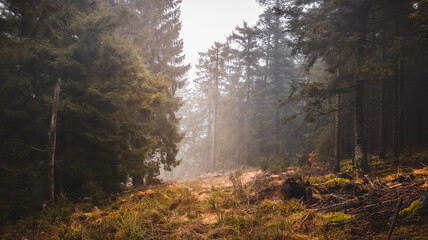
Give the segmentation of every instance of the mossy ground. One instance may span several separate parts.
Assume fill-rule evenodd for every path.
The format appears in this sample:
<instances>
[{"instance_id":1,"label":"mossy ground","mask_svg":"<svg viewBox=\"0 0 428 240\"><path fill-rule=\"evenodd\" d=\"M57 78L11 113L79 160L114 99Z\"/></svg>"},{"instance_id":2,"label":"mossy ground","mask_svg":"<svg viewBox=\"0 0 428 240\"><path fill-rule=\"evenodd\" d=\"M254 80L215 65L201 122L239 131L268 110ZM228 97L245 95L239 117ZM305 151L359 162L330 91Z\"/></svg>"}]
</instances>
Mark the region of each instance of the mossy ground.
<instances>
[{"instance_id":1,"label":"mossy ground","mask_svg":"<svg viewBox=\"0 0 428 240\"><path fill-rule=\"evenodd\" d=\"M282 183L276 178L268 178L265 173L257 172L253 168L251 173L239 172L229 176L204 178L175 182L115 196L111 202L100 209L89 203L71 203L63 194L58 200L55 209L46 208L38 214L24 219L14 224L1 227L0 239L157 239L381 239L385 237L394 205L385 210L379 224L385 226L378 231L374 230L365 236L365 228L369 228L370 222L365 222L367 218L341 211L321 211L312 205L297 199L282 200L272 193L259 201L252 201L251 198L266 186ZM337 195L343 190L342 186L354 182L360 183L363 189L370 189L369 185L363 185L363 179L353 174L349 159L342 162L342 169L348 170L353 180L346 179L333 174L323 174L324 170L310 169L321 174L312 174L310 180L314 187L314 195L318 205L334 197L336 201L343 201ZM421 180L426 177L424 168L402 167L390 161L372 158L370 177L386 185L400 174L416 174L415 179ZM411 221L398 223L393 236L407 239L428 239L428 223L426 215ZM307 170L296 169L291 172L304 178ZM243 182L235 179L249 176L253 178Z\"/></svg>"}]
</instances>

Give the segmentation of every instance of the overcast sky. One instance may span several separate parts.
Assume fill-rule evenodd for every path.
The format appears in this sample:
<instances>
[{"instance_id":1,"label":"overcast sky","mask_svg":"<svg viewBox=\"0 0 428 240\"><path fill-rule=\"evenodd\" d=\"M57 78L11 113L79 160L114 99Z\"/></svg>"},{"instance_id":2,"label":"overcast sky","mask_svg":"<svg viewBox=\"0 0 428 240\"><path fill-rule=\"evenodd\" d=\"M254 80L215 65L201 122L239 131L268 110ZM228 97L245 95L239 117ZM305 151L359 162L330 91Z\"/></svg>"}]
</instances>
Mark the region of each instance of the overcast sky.
<instances>
[{"instance_id":1,"label":"overcast sky","mask_svg":"<svg viewBox=\"0 0 428 240\"><path fill-rule=\"evenodd\" d=\"M258 21L258 16L262 13L263 9L255 0L183 0L181 8L182 29L181 36L184 41L184 53L186 56L186 62L191 64L191 69L188 74L189 80L192 81L195 76L195 64L197 63L199 55L198 52L205 52L215 41L224 42L229 34L234 30L237 25L242 26L243 20L247 21L250 25L254 25Z\"/></svg>"}]
</instances>

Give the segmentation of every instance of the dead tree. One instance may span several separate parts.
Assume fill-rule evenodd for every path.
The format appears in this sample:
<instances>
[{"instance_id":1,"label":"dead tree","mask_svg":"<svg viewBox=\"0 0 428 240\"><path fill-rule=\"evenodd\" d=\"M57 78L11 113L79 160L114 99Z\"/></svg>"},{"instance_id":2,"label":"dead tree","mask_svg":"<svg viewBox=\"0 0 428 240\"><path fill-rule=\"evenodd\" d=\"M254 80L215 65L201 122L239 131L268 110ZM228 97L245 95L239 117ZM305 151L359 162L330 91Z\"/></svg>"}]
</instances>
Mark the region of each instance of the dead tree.
<instances>
[{"instance_id":1,"label":"dead tree","mask_svg":"<svg viewBox=\"0 0 428 240\"><path fill-rule=\"evenodd\" d=\"M49 191L49 200L51 205L53 206L54 204L54 162L55 158L56 136L56 126L57 114L59 99L61 80L59 77L54 90L54 95L53 99L52 108L51 120L50 127L48 133L49 140L48 147L48 171L49 181L48 185Z\"/></svg>"}]
</instances>

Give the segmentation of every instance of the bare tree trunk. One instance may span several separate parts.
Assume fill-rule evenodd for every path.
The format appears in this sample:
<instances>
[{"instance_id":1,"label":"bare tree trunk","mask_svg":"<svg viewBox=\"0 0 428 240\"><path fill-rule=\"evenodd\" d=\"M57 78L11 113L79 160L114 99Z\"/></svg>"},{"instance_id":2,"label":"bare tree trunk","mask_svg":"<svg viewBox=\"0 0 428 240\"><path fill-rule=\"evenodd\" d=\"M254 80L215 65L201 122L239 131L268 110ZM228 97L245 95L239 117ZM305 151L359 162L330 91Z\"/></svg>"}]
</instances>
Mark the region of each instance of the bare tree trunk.
<instances>
[{"instance_id":1,"label":"bare tree trunk","mask_svg":"<svg viewBox=\"0 0 428 240\"><path fill-rule=\"evenodd\" d=\"M250 40L250 35L247 35L247 46L246 53L247 51L246 70L246 75L247 91L246 96L246 106L245 127L245 142L246 140L245 147L245 160L244 164L245 168L248 167L249 163L249 154L250 149L249 144L250 146L249 139L249 132L250 128L249 117L250 99L251 83L250 70L251 72L249 58L250 60L250 49L249 47L251 39Z\"/></svg>"},{"instance_id":2,"label":"bare tree trunk","mask_svg":"<svg viewBox=\"0 0 428 240\"><path fill-rule=\"evenodd\" d=\"M216 171L216 147L217 141L216 143L217 123L217 118L218 98L218 94L219 74L219 50L217 47L216 52L216 68L215 73L214 94L214 103L213 118L213 122L212 143L211 155L212 161L212 171Z\"/></svg>"},{"instance_id":3,"label":"bare tree trunk","mask_svg":"<svg viewBox=\"0 0 428 240\"><path fill-rule=\"evenodd\" d=\"M212 141L211 144L211 154L212 170L215 171L216 167L216 157L217 133L217 99L215 99L214 104L213 123Z\"/></svg>"},{"instance_id":4,"label":"bare tree trunk","mask_svg":"<svg viewBox=\"0 0 428 240\"><path fill-rule=\"evenodd\" d=\"M372 93L374 86L373 81L369 80L368 78L365 82L364 93L365 97L364 116L368 116L368 117L364 119L364 133L366 141L365 140L367 151L367 153L372 153L374 141L372 141L373 139L373 134L374 132L372 128L373 126L373 118L374 112L373 110L374 106L373 106L375 101L372 98L373 94Z\"/></svg>"},{"instance_id":5,"label":"bare tree trunk","mask_svg":"<svg viewBox=\"0 0 428 240\"><path fill-rule=\"evenodd\" d=\"M381 159L385 159L386 157L386 100L385 83L386 79L381 79L380 88L380 99L379 120L379 158Z\"/></svg>"},{"instance_id":6,"label":"bare tree trunk","mask_svg":"<svg viewBox=\"0 0 428 240\"><path fill-rule=\"evenodd\" d=\"M385 159L386 157L386 120L387 116L386 107L386 77L382 76L381 79L379 91L379 158L381 159ZM386 51L385 41L386 37L385 34L386 29L385 24L385 23L382 24L383 40L382 38L381 54L381 61L382 65L384 65L386 61ZM382 14L385 15L384 11L383 9Z\"/></svg>"},{"instance_id":7,"label":"bare tree trunk","mask_svg":"<svg viewBox=\"0 0 428 240\"><path fill-rule=\"evenodd\" d=\"M48 173L49 181L48 185L49 191L49 200L51 205L54 206L54 200L55 202L54 193L54 163L55 159L56 137L56 126L57 114L59 99L61 80L62 79L58 78L54 91L54 95L53 99L52 108L51 120L50 127L48 133L49 140L48 151Z\"/></svg>"},{"instance_id":8,"label":"bare tree trunk","mask_svg":"<svg viewBox=\"0 0 428 240\"><path fill-rule=\"evenodd\" d=\"M213 125L212 142L211 156L212 162L212 170L215 171L216 169L216 141L217 121L217 99L215 99L214 107L213 120Z\"/></svg>"},{"instance_id":9,"label":"bare tree trunk","mask_svg":"<svg viewBox=\"0 0 428 240\"><path fill-rule=\"evenodd\" d=\"M273 128L274 139L273 154L276 159L279 155L278 151L279 146L279 120L278 97L278 91L280 79L279 78L279 67L280 69L279 62L278 54L279 48L279 26L280 20L279 15L275 15L275 21L274 44L274 60L274 77L273 81L274 85L274 105L275 103L274 110L274 130ZM278 8L279 10L280 5L279 0L277 0L276 3L276 8Z\"/></svg>"},{"instance_id":10,"label":"bare tree trunk","mask_svg":"<svg viewBox=\"0 0 428 240\"><path fill-rule=\"evenodd\" d=\"M212 164L212 156L211 149L212 151L213 126L213 113L212 115L213 110L214 109L210 108L208 110L208 125L207 130L208 128L207 135L207 139L211 139L211 146L207 147L204 155L205 155L206 159L205 157L207 163L204 169L204 172L207 171L211 170ZM211 161L211 165L210 163Z\"/></svg>"},{"instance_id":11,"label":"bare tree trunk","mask_svg":"<svg viewBox=\"0 0 428 240\"><path fill-rule=\"evenodd\" d=\"M400 153L400 81L401 63L402 62L398 61L395 66L395 74L393 84L393 92L392 90L393 97L392 122L393 128L392 132L393 138L393 155L394 157L398 157Z\"/></svg>"},{"instance_id":12,"label":"bare tree trunk","mask_svg":"<svg viewBox=\"0 0 428 240\"><path fill-rule=\"evenodd\" d=\"M368 168L367 155L365 147L364 128L364 79L358 79L356 85L357 83L356 90L356 103L354 115L354 131L355 137L354 154L354 158L355 164L357 171L364 173L368 173Z\"/></svg>"},{"instance_id":13,"label":"bare tree trunk","mask_svg":"<svg viewBox=\"0 0 428 240\"><path fill-rule=\"evenodd\" d=\"M278 151L279 145L279 113L278 106L275 106L274 115L274 149L273 154L275 158L277 158L279 154L279 149ZM276 101L277 103L278 101L277 96L275 97Z\"/></svg>"},{"instance_id":14,"label":"bare tree trunk","mask_svg":"<svg viewBox=\"0 0 428 240\"><path fill-rule=\"evenodd\" d=\"M341 123L340 125L341 117L340 118L341 110L341 95L339 92L336 96L336 107L337 109L335 117L335 139L334 158L334 171L335 173L340 172L340 162L341 158L340 153L340 144L341 140L340 135Z\"/></svg>"},{"instance_id":15,"label":"bare tree trunk","mask_svg":"<svg viewBox=\"0 0 428 240\"><path fill-rule=\"evenodd\" d=\"M247 78L247 91L246 95L245 114L244 124L245 128L244 130L245 142L245 157L244 166L247 167L248 167L249 161L249 143L250 145L249 138L249 133L250 129L249 124L249 115L250 97L250 80L251 79Z\"/></svg>"},{"instance_id":16,"label":"bare tree trunk","mask_svg":"<svg viewBox=\"0 0 428 240\"><path fill-rule=\"evenodd\" d=\"M364 89L365 81L364 77L358 77L356 81L356 94L355 98L354 121L354 142L355 140L354 149L354 159L355 165L357 172L363 173L367 173L368 171L367 152L365 144L364 125ZM366 25L368 10L370 7L370 1L365 1L361 9L360 37L359 44L357 51L357 66L361 66L363 63L364 49L366 34Z\"/></svg>"}]
</instances>

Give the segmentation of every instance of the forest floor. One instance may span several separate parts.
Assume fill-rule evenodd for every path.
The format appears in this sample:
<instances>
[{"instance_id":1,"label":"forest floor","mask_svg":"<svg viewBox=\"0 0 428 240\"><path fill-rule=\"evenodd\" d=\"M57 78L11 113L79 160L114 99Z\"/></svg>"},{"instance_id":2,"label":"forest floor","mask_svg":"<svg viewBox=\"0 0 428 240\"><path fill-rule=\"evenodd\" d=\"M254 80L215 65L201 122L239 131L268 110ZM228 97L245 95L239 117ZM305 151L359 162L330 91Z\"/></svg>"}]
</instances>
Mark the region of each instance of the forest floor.
<instances>
[{"instance_id":1,"label":"forest floor","mask_svg":"<svg viewBox=\"0 0 428 240\"><path fill-rule=\"evenodd\" d=\"M1 227L0 239L386 239L400 198L402 203L397 221L391 239L428 239L428 213L409 214L409 206L428 190L428 153L418 153L403 156L398 159L381 160L371 156L370 163L371 172L366 177L353 175L350 161L343 161L342 168L345 172L337 175L328 173L320 167L291 168L277 174L268 173L255 169L234 172L229 174L213 174L198 178L168 182L118 195L104 207L98 207L86 202L75 203L59 198L54 209L45 208L41 213L24 219L13 225Z\"/></svg>"}]
</instances>

